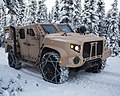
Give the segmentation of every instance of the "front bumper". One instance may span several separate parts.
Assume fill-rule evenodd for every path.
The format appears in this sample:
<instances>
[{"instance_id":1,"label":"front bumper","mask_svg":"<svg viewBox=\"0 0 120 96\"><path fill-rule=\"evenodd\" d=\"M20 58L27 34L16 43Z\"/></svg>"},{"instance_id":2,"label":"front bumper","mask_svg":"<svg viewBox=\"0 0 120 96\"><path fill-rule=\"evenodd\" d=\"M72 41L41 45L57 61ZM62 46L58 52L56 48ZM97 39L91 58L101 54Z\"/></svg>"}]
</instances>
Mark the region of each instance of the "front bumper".
<instances>
[{"instance_id":1,"label":"front bumper","mask_svg":"<svg viewBox=\"0 0 120 96\"><path fill-rule=\"evenodd\" d=\"M62 57L61 60L62 64L61 62L61 65L67 67L71 67L76 68L74 67L79 67L85 64L85 62L93 61L99 59L104 60L108 58L110 55L111 57L111 53L113 53L109 50L107 50L103 52L103 55L94 56L92 57L84 58L81 56L65 57Z\"/></svg>"}]
</instances>

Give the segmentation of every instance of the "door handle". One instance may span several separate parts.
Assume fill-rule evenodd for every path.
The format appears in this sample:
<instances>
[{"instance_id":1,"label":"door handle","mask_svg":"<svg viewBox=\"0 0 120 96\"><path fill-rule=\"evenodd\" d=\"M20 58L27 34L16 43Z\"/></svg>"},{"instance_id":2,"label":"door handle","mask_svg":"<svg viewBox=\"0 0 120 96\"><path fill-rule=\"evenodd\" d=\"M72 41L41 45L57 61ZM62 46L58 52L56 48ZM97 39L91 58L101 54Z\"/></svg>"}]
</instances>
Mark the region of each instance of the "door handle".
<instances>
[{"instance_id":1,"label":"door handle","mask_svg":"<svg viewBox=\"0 0 120 96\"><path fill-rule=\"evenodd\" d=\"M23 42L24 45L26 45L30 46L30 44L26 42Z\"/></svg>"},{"instance_id":2,"label":"door handle","mask_svg":"<svg viewBox=\"0 0 120 96\"><path fill-rule=\"evenodd\" d=\"M31 46L36 46L34 44L30 44L26 42L23 42L24 45Z\"/></svg>"},{"instance_id":3,"label":"door handle","mask_svg":"<svg viewBox=\"0 0 120 96\"><path fill-rule=\"evenodd\" d=\"M27 42L23 42L24 45L27 45Z\"/></svg>"}]
</instances>

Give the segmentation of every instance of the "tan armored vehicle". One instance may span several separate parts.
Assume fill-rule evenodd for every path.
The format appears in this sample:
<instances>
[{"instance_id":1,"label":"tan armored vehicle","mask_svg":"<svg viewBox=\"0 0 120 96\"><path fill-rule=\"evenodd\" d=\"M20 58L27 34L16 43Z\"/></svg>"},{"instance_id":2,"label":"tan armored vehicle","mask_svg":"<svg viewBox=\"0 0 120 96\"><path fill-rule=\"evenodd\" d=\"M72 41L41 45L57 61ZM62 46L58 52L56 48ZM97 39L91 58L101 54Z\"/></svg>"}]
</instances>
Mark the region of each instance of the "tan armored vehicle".
<instances>
[{"instance_id":1,"label":"tan armored vehicle","mask_svg":"<svg viewBox=\"0 0 120 96\"><path fill-rule=\"evenodd\" d=\"M74 33L72 29L66 24L55 24L49 23L51 24L35 24L21 27L17 27L15 28L11 26L5 28L5 52L8 52L8 60L9 66L15 68L15 69L19 69L21 68L21 64L26 64L31 66L40 68L44 80L45 80L49 82L56 83L56 84L66 82L64 81L68 80L69 74L69 69L73 68L77 68L84 69L87 71L92 72L98 72L102 69L103 61L111 55L111 51L106 48L105 40L102 38L91 35L81 35L78 33Z\"/></svg>"}]
</instances>

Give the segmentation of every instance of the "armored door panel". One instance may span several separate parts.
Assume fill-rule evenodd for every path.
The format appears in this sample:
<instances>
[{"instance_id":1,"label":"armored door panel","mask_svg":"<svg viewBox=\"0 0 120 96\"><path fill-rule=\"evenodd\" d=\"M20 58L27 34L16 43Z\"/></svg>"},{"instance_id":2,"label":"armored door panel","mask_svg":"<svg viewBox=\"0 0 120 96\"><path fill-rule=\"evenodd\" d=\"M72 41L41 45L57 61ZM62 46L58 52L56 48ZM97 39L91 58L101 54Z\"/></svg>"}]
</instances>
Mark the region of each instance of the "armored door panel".
<instances>
[{"instance_id":1,"label":"armored door panel","mask_svg":"<svg viewBox=\"0 0 120 96\"><path fill-rule=\"evenodd\" d=\"M28 50L29 52L28 47L27 39L26 30L24 29L20 29L18 33L19 33L18 37L19 35L19 40L20 52L22 59L23 59L27 60L29 56L28 52L29 54Z\"/></svg>"},{"instance_id":2,"label":"armored door panel","mask_svg":"<svg viewBox=\"0 0 120 96\"><path fill-rule=\"evenodd\" d=\"M40 50L39 46L40 44L40 40L36 38L36 34L34 29L30 28L31 29L27 29L27 35L28 45L29 43L28 47L30 60L36 62L39 57Z\"/></svg>"}]
</instances>

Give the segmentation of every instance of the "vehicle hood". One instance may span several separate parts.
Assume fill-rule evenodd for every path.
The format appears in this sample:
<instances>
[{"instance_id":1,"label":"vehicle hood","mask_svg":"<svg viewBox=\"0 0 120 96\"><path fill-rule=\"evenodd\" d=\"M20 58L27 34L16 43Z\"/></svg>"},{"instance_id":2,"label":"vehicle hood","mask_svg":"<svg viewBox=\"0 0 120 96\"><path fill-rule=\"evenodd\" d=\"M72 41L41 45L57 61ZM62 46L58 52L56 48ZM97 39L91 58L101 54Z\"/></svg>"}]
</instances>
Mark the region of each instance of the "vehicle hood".
<instances>
[{"instance_id":1,"label":"vehicle hood","mask_svg":"<svg viewBox=\"0 0 120 96\"><path fill-rule=\"evenodd\" d=\"M51 42L51 40L56 41L66 42L78 44L81 42L87 42L94 41L98 41L103 40L103 38L92 35L81 35L77 33L65 33L67 34L61 33L58 33L54 34L47 34L45 37L45 38L50 40Z\"/></svg>"}]
</instances>

